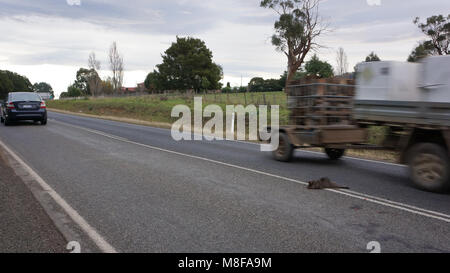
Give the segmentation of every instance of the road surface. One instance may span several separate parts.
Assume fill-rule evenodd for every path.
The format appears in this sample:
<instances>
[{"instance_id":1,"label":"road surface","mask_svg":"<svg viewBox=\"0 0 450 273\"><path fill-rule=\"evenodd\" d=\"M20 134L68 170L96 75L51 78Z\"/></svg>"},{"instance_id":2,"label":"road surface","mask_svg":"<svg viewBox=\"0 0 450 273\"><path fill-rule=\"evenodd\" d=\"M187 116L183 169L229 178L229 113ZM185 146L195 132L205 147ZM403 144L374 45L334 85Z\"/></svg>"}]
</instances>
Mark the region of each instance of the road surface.
<instances>
[{"instance_id":1,"label":"road surface","mask_svg":"<svg viewBox=\"0 0 450 273\"><path fill-rule=\"evenodd\" d=\"M110 245L119 252L367 252L367 244L372 241L380 242L382 252L450 252L450 195L423 192L411 186L404 166L349 158L331 163L323 154L297 151L294 163L282 163L271 160L270 154L260 153L258 145L232 141L189 141L177 142L172 140L169 130L50 112L48 126L43 126L26 123L8 127L0 126L0 139L25 162ZM327 176L341 185L350 186L350 191L312 191L306 189L303 182Z\"/></svg>"}]
</instances>

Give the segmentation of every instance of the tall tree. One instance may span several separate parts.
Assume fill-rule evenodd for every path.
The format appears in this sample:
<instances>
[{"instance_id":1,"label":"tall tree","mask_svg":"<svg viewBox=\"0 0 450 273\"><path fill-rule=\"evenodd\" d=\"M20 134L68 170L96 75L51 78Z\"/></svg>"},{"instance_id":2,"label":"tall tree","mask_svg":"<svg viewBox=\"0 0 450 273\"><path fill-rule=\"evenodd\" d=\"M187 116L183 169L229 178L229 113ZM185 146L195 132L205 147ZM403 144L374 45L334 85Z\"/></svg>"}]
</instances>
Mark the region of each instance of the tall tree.
<instances>
[{"instance_id":1,"label":"tall tree","mask_svg":"<svg viewBox=\"0 0 450 273\"><path fill-rule=\"evenodd\" d=\"M164 90L164 85L161 81L161 78L158 72L157 71L153 71L148 74L144 82L146 89L153 93L153 92L162 90L163 88Z\"/></svg>"},{"instance_id":2,"label":"tall tree","mask_svg":"<svg viewBox=\"0 0 450 273\"><path fill-rule=\"evenodd\" d=\"M60 98L69 98L80 97L84 95L82 90L73 84L67 88L67 91L60 94Z\"/></svg>"},{"instance_id":3,"label":"tall tree","mask_svg":"<svg viewBox=\"0 0 450 273\"><path fill-rule=\"evenodd\" d=\"M260 2L260 7L273 9L280 17L274 24L275 29L275 33L272 37L272 44L276 47L278 51L282 52L287 56L288 62L288 72L286 85L292 80L295 74L304 62L307 55L311 50L321 46L316 41L319 36L328 28L322 21L319 16L319 4L320 0L264 0Z\"/></svg>"},{"instance_id":4,"label":"tall tree","mask_svg":"<svg viewBox=\"0 0 450 273\"><path fill-rule=\"evenodd\" d=\"M53 90L50 84L43 82L39 82L41 83L35 83L33 86L33 92L53 92Z\"/></svg>"},{"instance_id":5,"label":"tall tree","mask_svg":"<svg viewBox=\"0 0 450 273\"><path fill-rule=\"evenodd\" d=\"M52 98L54 98L54 92L50 84L49 84L45 82L41 82L39 83L35 83L32 88L33 90L33 92L43 92L50 93Z\"/></svg>"},{"instance_id":6,"label":"tall tree","mask_svg":"<svg viewBox=\"0 0 450 273\"><path fill-rule=\"evenodd\" d=\"M417 62L421 60L421 59L431 55L433 55L433 50L428 48L423 44L425 43L420 43L412 52L409 56L407 61L410 62Z\"/></svg>"},{"instance_id":7,"label":"tall tree","mask_svg":"<svg viewBox=\"0 0 450 273\"><path fill-rule=\"evenodd\" d=\"M381 60L378 56L378 55L373 52L372 52L366 57L365 62L374 62L381 61Z\"/></svg>"},{"instance_id":8,"label":"tall tree","mask_svg":"<svg viewBox=\"0 0 450 273\"><path fill-rule=\"evenodd\" d=\"M203 89L216 90L221 88L220 80L223 76L222 68L213 62L213 55L202 40L190 37L184 38L177 37L177 41L170 46L162 57L164 62L158 65L156 70L148 77L155 85L158 89L171 90L185 90L192 89L197 92Z\"/></svg>"},{"instance_id":9,"label":"tall tree","mask_svg":"<svg viewBox=\"0 0 450 273\"><path fill-rule=\"evenodd\" d=\"M298 71L295 74L291 80L292 81L299 80L306 77L307 75L308 74L304 71L303 67L300 67ZM287 71L284 71L283 75L281 75L279 80L280 84L284 89L287 84Z\"/></svg>"},{"instance_id":10,"label":"tall tree","mask_svg":"<svg viewBox=\"0 0 450 273\"><path fill-rule=\"evenodd\" d=\"M305 69L308 75L311 76L322 78L329 78L333 77L334 74L332 65L325 61L321 61L316 54L305 64Z\"/></svg>"},{"instance_id":11,"label":"tall tree","mask_svg":"<svg viewBox=\"0 0 450 273\"><path fill-rule=\"evenodd\" d=\"M123 58L121 54L119 52L117 48L117 43L113 42L110 48L109 53L109 58L110 68L112 72L112 78L111 76L114 92L118 92L122 86L123 80L124 69Z\"/></svg>"},{"instance_id":12,"label":"tall tree","mask_svg":"<svg viewBox=\"0 0 450 273\"><path fill-rule=\"evenodd\" d=\"M343 48L341 47L340 47L337 52L336 60L337 64L337 75L341 76L348 72L348 63L347 56Z\"/></svg>"},{"instance_id":13,"label":"tall tree","mask_svg":"<svg viewBox=\"0 0 450 273\"><path fill-rule=\"evenodd\" d=\"M446 55L450 54L450 13L447 17L440 15L432 16L428 18L425 23L421 23L419 17L415 18L414 22L423 33L428 36L428 40L422 41L413 51L408 58L408 61L412 62L416 62L423 58L427 56L436 55Z\"/></svg>"},{"instance_id":14,"label":"tall tree","mask_svg":"<svg viewBox=\"0 0 450 273\"><path fill-rule=\"evenodd\" d=\"M254 92L260 92L265 91L264 89L265 81L263 78L259 77L255 77L251 79L248 85L249 91Z\"/></svg>"},{"instance_id":15,"label":"tall tree","mask_svg":"<svg viewBox=\"0 0 450 273\"><path fill-rule=\"evenodd\" d=\"M91 52L88 58L88 66L90 70L94 72L88 80L89 90L90 88L91 94L92 96L96 96L100 94L102 90L102 81L99 76L98 72L101 68L101 63L96 58L95 52Z\"/></svg>"},{"instance_id":16,"label":"tall tree","mask_svg":"<svg viewBox=\"0 0 450 273\"><path fill-rule=\"evenodd\" d=\"M92 91L90 83L91 82L95 79L99 79L98 73L93 69L80 68L77 72L76 77L76 79L73 85L81 91L83 95L92 95Z\"/></svg>"},{"instance_id":17,"label":"tall tree","mask_svg":"<svg viewBox=\"0 0 450 273\"><path fill-rule=\"evenodd\" d=\"M31 83L27 77L19 75L19 74L9 71L5 70L0 70L0 99L5 99L8 93L11 92L31 92L33 88L32 84Z\"/></svg>"}]
</instances>

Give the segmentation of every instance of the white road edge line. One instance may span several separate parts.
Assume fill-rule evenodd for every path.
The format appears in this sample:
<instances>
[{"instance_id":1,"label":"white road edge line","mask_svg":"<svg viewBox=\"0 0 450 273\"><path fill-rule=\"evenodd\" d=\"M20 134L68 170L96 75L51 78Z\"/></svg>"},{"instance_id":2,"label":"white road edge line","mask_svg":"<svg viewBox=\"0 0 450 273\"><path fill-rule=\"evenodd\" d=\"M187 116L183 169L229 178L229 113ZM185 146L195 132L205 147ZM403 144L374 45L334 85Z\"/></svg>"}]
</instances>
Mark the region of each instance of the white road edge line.
<instances>
[{"instance_id":1,"label":"white road edge line","mask_svg":"<svg viewBox=\"0 0 450 273\"><path fill-rule=\"evenodd\" d=\"M143 125L124 122L117 121L108 119L103 119L99 118L89 117L74 115L67 114L55 112L51 112L54 113L64 115L74 116L89 119L95 119L105 121L109 121L115 123L126 123L127 125L131 125L139 127L156 129L159 130L165 131L169 131L170 129L154 127L154 126ZM402 164L386 162L361 158L348 156L344 156L343 158L352 160L368 162L378 164L393 166L397 167L406 168L407 166ZM223 141L235 142L237 143L255 145L261 145L260 143L256 143L248 141L232 140L227 139L223 139ZM297 150L297 151L306 153L317 154L323 155L323 153L319 152L304 150L299 149L301 150ZM193 136L197 135L194 132ZM57 120L52 119L55 121Z\"/></svg>"},{"instance_id":2,"label":"white road edge line","mask_svg":"<svg viewBox=\"0 0 450 273\"><path fill-rule=\"evenodd\" d=\"M327 191L358 199L377 204L393 208L434 219L450 223L450 215L445 214L412 206L410 205L385 199L364 194L351 191L327 189ZM308 185L308 183L301 181L277 175L265 172L243 167L206 158L182 153L148 145L113 136L97 131L93 131L89 129L82 127L58 121L56 121L57 123L82 130L120 141L131 144L155 150L200 160L243 170L267 176L303 185Z\"/></svg>"},{"instance_id":3,"label":"white road edge line","mask_svg":"<svg viewBox=\"0 0 450 273\"><path fill-rule=\"evenodd\" d=\"M15 153L4 143L0 139L0 145L19 163L25 168L28 172L40 185L54 200L69 216L87 235L97 246L102 252L107 253L118 253L116 249L107 242L78 212L74 209L50 186L30 167Z\"/></svg>"}]
</instances>

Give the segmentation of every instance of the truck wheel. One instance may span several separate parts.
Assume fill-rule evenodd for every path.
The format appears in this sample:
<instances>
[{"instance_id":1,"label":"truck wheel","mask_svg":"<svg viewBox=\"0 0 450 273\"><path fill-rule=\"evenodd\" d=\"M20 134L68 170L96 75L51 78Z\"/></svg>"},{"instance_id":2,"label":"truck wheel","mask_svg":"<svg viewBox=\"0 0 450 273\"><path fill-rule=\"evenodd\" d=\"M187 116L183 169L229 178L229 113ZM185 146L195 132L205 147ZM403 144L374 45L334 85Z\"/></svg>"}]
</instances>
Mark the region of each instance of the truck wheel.
<instances>
[{"instance_id":1,"label":"truck wheel","mask_svg":"<svg viewBox=\"0 0 450 273\"><path fill-rule=\"evenodd\" d=\"M439 145L432 143L421 143L413 146L408 152L408 156L407 156L410 174L410 176L416 186L424 190L432 192L442 192L447 191L450 187L450 181L449 168L450 166L449 157L445 148Z\"/></svg>"},{"instance_id":2,"label":"truck wheel","mask_svg":"<svg viewBox=\"0 0 450 273\"><path fill-rule=\"evenodd\" d=\"M278 149L273 152L273 156L275 160L283 162L289 162L291 161L293 156L294 148L289 139L286 133L280 132L279 137L279 144Z\"/></svg>"},{"instance_id":3,"label":"truck wheel","mask_svg":"<svg viewBox=\"0 0 450 273\"><path fill-rule=\"evenodd\" d=\"M333 160L337 160L344 156L346 150L344 149L343 149L325 148L325 152L329 158L329 159Z\"/></svg>"}]
</instances>

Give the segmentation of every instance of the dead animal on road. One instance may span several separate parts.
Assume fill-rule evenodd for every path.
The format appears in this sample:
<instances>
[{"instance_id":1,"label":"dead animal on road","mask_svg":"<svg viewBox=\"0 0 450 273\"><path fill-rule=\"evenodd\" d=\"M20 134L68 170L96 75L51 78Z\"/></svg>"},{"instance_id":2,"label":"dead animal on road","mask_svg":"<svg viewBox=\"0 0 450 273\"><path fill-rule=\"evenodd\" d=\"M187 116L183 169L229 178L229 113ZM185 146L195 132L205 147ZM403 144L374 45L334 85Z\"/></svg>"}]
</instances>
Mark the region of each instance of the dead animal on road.
<instances>
[{"instance_id":1,"label":"dead animal on road","mask_svg":"<svg viewBox=\"0 0 450 273\"><path fill-rule=\"evenodd\" d=\"M333 182L328 178L324 177L326 178L321 178L321 179L316 181L312 181L308 182L308 189L316 190L325 189L349 189L349 187L344 187L340 186Z\"/></svg>"}]
</instances>

